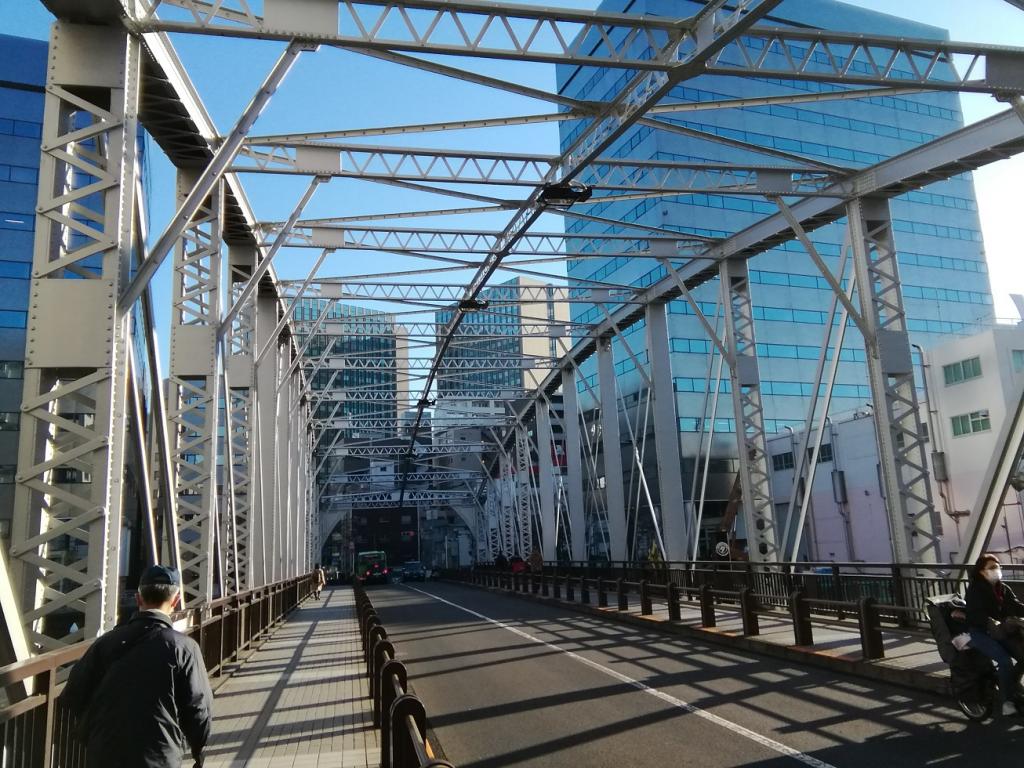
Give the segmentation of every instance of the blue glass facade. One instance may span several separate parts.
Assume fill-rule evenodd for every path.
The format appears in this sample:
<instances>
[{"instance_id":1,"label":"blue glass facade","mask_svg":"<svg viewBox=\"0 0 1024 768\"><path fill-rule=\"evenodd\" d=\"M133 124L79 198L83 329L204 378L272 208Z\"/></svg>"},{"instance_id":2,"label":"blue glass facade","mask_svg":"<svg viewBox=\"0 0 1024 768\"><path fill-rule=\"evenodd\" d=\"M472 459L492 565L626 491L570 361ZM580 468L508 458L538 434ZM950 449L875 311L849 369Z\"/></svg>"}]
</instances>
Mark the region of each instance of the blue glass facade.
<instances>
[{"instance_id":1,"label":"blue glass facade","mask_svg":"<svg viewBox=\"0 0 1024 768\"><path fill-rule=\"evenodd\" d=\"M865 167L959 128L963 124L957 95L934 93L864 99L722 109L659 115L659 119L707 133L852 169ZM966 333L992 318L993 310L972 180L967 173L896 198L890 203L911 340L927 348L948 334ZM766 420L770 432L803 425L832 294L802 247L795 239L749 261ZM696 195L602 203L581 209L603 217L714 237L727 237L777 210L773 203L755 196ZM692 457L703 422L710 346L691 308L681 300L669 304L676 397L685 455ZM895 36L946 38L944 30L826 0L786 0L766 23ZM792 164L773 156L640 126L620 138L605 155L642 160ZM845 90L844 86L764 78L756 79L704 75L675 88L667 101L694 103L726 99ZM663 268L649 259L626 258L570 260L568 278L606 281L619 284L649 285L665 275ZM849 410L869 399L862 342L856 329L847 334L831 410ZM607 100L615 96L629 77L623 71L558 66L559 92L577 99ZM608 0L601 8L639 14L689 16L701 9L697 2ZM845 226L843 221L814 231L811 237L833 271L837 273ZM635 392L643 385L625 351L615 348L622 391ZM713 317L717 307L718 281L695 292L704 312ZM630 232L624 228L574 220L566 229L573 233ZM731 401L720 399L716 431L733 431ZM574 304L572 319L580 323L598 321L601 310ZM560 123L562 147L566 149L584 125L579 121ZM631 348L645 348L642 322L628 330ZM596 367L592 360L583 373L596 380Z\"/></svg>"},{"instance_id":2,"label":"blue glass facade","mask_svg":"<svg viewBox=\"0 0 1024 768\"><path fill-rule=\"evenodd\" d=\"M33 244L46 69L47 43L0 34L0 536L9 536L8 521L12 505L16 470L25 348L25 334Z\"/></svg>"},{"instance_id":3,"label":"blue glass facade","mask_svg":"<svg viewBox=\"0 0 1024 768\"><path fill-rule=\"evenodd\" d=\"M483 289L479 297L488 302L488 308L467 314L462 321L457 332L442 361L437 380L437 392L439 397L474 395L481 397L499 397L503 391L518 391L523 389L523 367L489 370L472 370L475 360L482 366L488 361L522 358L523 354L521 297L519 287L521 279L515 278L500 285ZM434 313L439 330L447 326L456 313L454 308Z\"/></svg>"}]
</instances>

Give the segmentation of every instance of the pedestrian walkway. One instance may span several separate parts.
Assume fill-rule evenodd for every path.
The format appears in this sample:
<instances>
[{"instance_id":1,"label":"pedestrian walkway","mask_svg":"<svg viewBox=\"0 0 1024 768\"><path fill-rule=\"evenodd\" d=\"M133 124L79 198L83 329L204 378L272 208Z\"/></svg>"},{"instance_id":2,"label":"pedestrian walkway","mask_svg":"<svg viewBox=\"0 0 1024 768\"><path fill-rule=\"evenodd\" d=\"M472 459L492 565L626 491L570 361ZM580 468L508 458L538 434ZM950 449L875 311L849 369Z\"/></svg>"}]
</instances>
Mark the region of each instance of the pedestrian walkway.
<instances>
[{"instance_id":1,"label":"pedestrian walkway","mask_svg":"<svg viewBox=\"0 0 1024 768\"><path fill-rule=\"evenodd\" d=\"M344 587L324 590L321 601L307 600L273 634L215 693L213 734L206 752L206 768L376 768L380 760L378 731L374 728L352 591Z\"/></svg>"}]
</instances>

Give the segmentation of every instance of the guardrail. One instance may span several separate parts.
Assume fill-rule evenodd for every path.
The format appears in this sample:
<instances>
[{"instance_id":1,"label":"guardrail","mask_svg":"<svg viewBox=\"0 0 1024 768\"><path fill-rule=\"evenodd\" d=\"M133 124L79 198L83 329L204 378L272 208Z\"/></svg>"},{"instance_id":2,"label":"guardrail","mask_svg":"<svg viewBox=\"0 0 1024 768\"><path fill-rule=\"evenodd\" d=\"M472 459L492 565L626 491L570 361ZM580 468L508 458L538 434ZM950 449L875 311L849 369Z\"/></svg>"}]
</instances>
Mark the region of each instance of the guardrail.
<instances>
[{"instance_id":1,"label":"guardrail","mask_svg":"<svg viewBox=\"0 0 1024 768\"><path fill-rule=\"evenodd\" d=\"M409 691L407 671L404 664L396 659L395 650L365 590L357 581L353 586L357 614L373 707L374 725L381 730L381 768L453 768L452 764L432 756L426 737L426 713L422 702Z\"/></svg>"},{"instance_id":2,"label":"guardrail","mask_svg":"<svg viewBox=\"0 0 1024 768\"><path fill-rule=\"evenodd\" d=\"M775 595L760 593L746 583L738 589L721 589L707 581L699 585L679 585L673 581L666 583L652 583L645 579L630 581L623 579L589 578L585 575L522 572L516 573L479 568L470 573L450 574L478 585L553 598L590 605L594 593L597 607L609 607L609 595L614 595L617 611L630 611L630 597L635 596L642 615L653 615L655 600L665 605L669 621L681 621L683 602L692 603L699 607L701 628L717 627L719 605L732 605L742 621L742 636L760 635L760 616L791 620L795 646L814 646L813 618L856 617L863 659L870 660L883 658L882 626L885 613L910 614L914 609L881 606L874 597L863 597L856 601L839 601L811 597L799 586L788 595L781 610Z\"/></svg>"},{"instance_id":3,"label":"guardrail","mask_svg":"<svg viewBox=\"0 0 1024 768\"><path fill-rule=\"evenodd\" d=\"M68 671L92 644L89 640L0 668L0 687L6 692L6 700L0 707L0 766L16 766L20 768L83 768L86 764L84 747L74 736L75 726L73 714L64 707L58 697ZM208 674L215 678L224 674L229 663L239 660L242 653L251 648L271 629L278 624L313 591L312 575L305 575L216 600L205 606L175 614L174 620L187 620L189 625L185 633L199 643Z\"/></svg>"},{"instance_id":4,"label":"guardrail","mask_svg":"<svg viewBox=\"0 0 1024 768\"><path fill-rule=\"evenodd\" d=\"M699 561L629 562L544 562L544 572L563 576L615 579L620 578L633 583L645 580L651 584L676 584L680 589L695 590L707 583L717 590L737 592L746 586L758 594L762 603L782 609L788 609L790 594L801 589L810 600L825 601L816 606L815 613L841 619L851 612L847 605L868 597L873 598L884 620L897 621L902 626L928 627L927 599L934 596L965 591L967 574L959 567L947 564L832 562L796 562L772 564L760 564L743 561ZM1019 584L1024 585L1024 564L1004 564L1008 582L1016 589Z\"/></svg>"}]
</instances>

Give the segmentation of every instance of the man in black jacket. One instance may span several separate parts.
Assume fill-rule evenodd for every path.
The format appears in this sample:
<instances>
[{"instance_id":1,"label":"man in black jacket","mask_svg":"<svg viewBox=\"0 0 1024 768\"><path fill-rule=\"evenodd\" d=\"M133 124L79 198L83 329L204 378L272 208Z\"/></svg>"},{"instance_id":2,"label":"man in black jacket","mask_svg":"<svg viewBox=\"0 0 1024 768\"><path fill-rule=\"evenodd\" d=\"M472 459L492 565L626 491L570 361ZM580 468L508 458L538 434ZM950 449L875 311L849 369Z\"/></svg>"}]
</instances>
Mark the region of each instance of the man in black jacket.
<instances>
[{"instance_id":1,"label":"man in black jacket","mask_svg":"<svg viewBox=\"0 0 1024 768\"><path fill-rule=\"evenodd\" d=\"M139 611L132 619L98 638L73 668L61 698L76 715L87 743L87 768L181 768L186 741L197 766L203 765L202 752L210 734L212 696L199 645L173 628L170 616L180 600L180 582L177 571L160 565L149 567L141 578L137 598Z\"/></svg>"}]
</instances>

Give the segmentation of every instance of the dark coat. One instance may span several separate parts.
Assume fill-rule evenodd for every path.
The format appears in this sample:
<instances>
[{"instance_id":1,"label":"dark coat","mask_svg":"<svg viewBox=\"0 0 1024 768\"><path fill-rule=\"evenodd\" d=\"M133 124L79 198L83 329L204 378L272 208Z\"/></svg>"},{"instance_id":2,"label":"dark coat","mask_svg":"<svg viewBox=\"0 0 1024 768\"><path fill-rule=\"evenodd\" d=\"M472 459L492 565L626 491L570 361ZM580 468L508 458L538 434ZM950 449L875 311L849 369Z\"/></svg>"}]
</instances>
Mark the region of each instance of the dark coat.
<instances>
[{"instance_id":1,"label":"dark coat","mask_svg":"<svg viewBox=\"0 0 1024 768\"><path fill-rule=\"evenodd\" d=\"M61 698L76 715L87 738L87 765L92 768L180 768L186 743L195 759L199 757L210 735L212 695L200 650L196 642L172 628L170 618L158 611L141 611L129 621L98 638L72 669Z\"/></svg>"},{"instance_id":2,"label":"dark coat","mask_svg":"<svg viewBox=\"0 0 1024 768\"><path fill-rule=\"evenodd\" d=\"M966 593L966 610L968 623L972 628L986 629L990 618L1001 622L1012 616L1024 616L1024 606L1007 585L1001 582L995 585L990 584L982 578L974 578L971 582ZM1002 604L997 597L997 590L1002 592Z\"/></svg>"}]
</instances>

